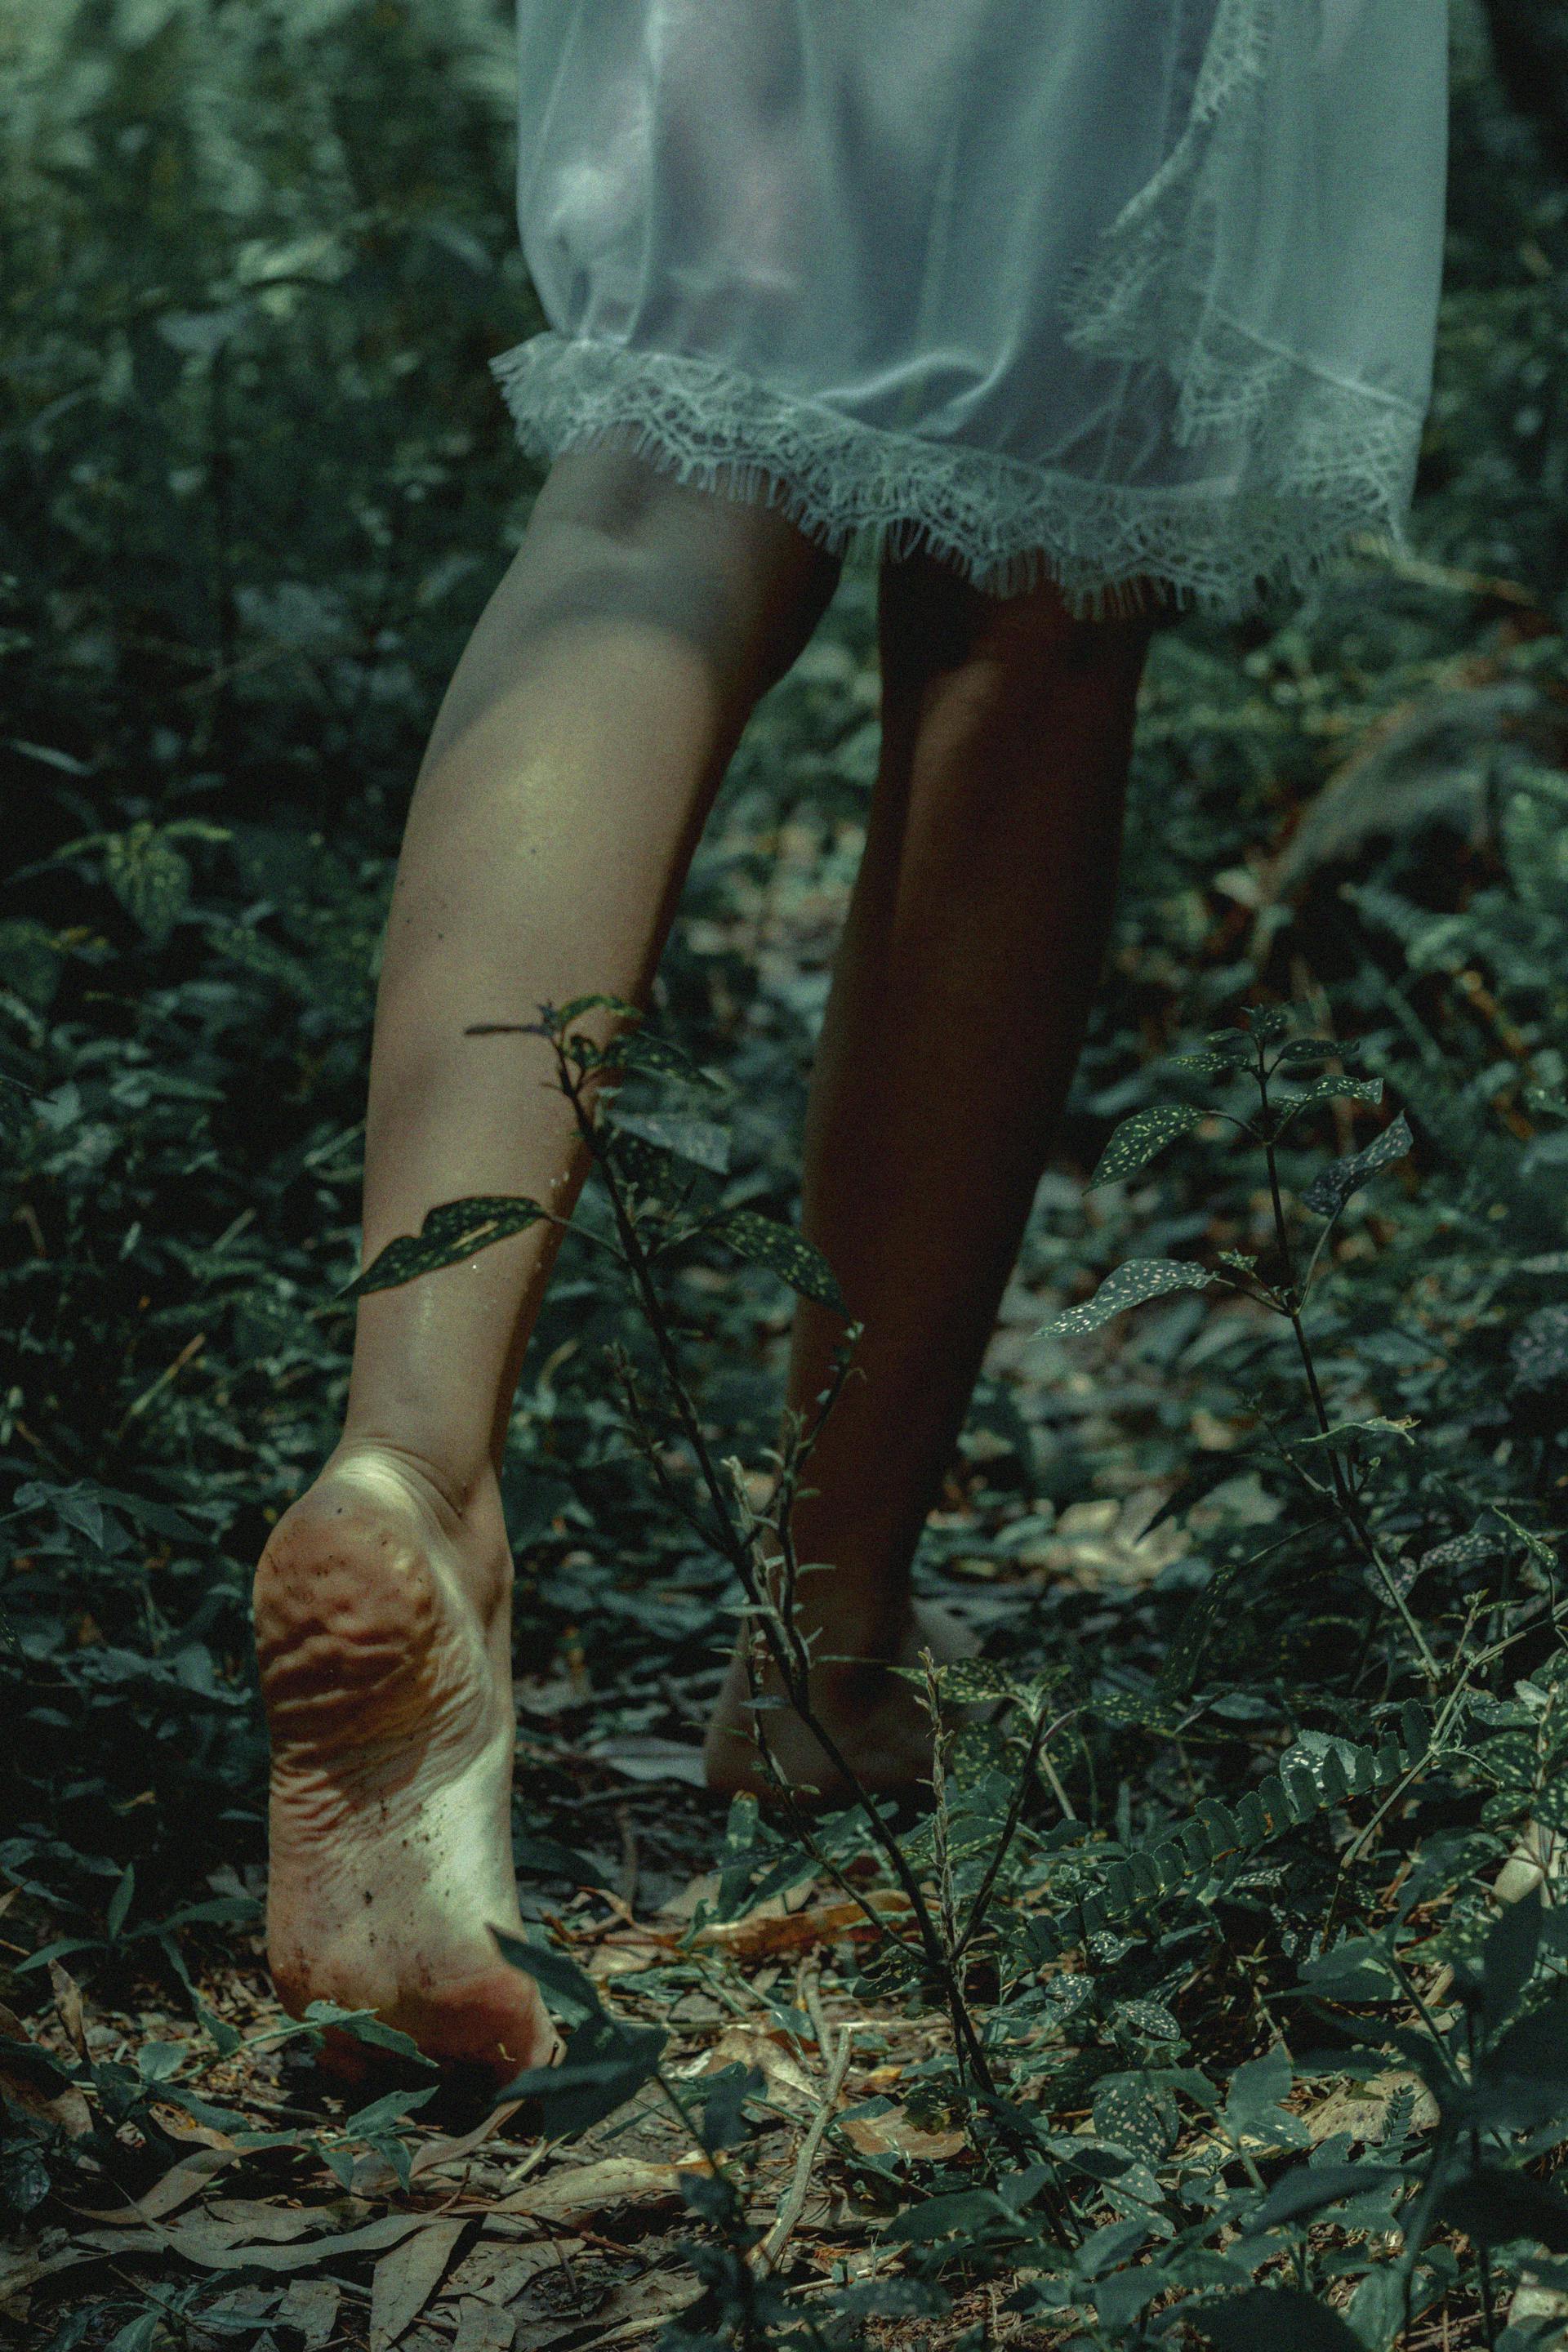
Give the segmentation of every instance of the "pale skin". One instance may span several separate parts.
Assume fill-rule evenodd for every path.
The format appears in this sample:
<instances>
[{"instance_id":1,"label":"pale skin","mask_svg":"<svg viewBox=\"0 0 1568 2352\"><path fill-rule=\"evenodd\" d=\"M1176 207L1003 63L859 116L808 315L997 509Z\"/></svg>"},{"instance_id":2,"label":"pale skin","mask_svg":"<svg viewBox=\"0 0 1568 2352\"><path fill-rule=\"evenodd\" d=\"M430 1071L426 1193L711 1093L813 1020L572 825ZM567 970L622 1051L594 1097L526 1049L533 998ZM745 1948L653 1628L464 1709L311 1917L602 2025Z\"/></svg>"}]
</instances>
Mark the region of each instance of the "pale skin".
<instances>
[{"instance_id":1,"label":"pale skin","mask_svg":"<svg viewBox=\"0 0 1568 2352\"><path fill-rule=\"evenodd\" d=\"M929 557L885 563L879 590L884 740L865 845L814 1069L804 1143L803 1230L832 1264L864 1339L791 1522L801 1559L833 1564L803 1587L814 1706L858 1773L881 1789L917 1780L928 1763L919 1714L888 1665L947 1635L910 1601L910 1561L959 1433L1075 1063L1105 947L1146 618L1072 621L1051 588L996 598ZM568 1217L587 1168L542 1039L465 1034L595 991L646 1003L694 848L751 709L802 652L836 587L839 566L773 509L676 484L624 449L602 447L559 459L447 690L414 793L387 928L370 1075L363 1212L365 1264L439 1203L475 1194L528 1193ZM434 2055L505 2077L550 2055L553 2036L529 1980L500 1961L489 1930L520 1928L511 1859L510 1575L498 1474L514 1390L560 1234L541 1224L461 1264L360 1303L344 1430L319 1477L274 1529L256 1574L255 1629L273 1746L268 1953L281 1999L297 2014L314 1997L376 2010ZM732 1664L707 1738L708 1778L721 1790L758 1783L742 1674ZM784 1407L805 1411L826 1382L839 1320L800 1303ZM827 1790L833 1776L804 1722L772 1710L768 1735L789 1778Z\"/></svg>"}]
</instances>

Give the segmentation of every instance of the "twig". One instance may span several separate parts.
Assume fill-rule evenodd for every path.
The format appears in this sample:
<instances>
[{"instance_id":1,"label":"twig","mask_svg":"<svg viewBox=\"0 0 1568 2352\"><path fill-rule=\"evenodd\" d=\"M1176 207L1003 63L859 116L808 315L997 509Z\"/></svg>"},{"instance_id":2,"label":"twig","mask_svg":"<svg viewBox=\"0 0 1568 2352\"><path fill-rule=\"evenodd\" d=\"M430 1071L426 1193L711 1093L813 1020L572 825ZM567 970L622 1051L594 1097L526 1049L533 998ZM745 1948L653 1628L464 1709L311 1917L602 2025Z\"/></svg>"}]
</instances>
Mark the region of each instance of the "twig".
<instances>
[{"instance_id":1,"label":"twig","mask_svg":"<svg viewBox=\"0 0 1568 2352\"><path fill-rule=\"evenodd\" d=\"M853 2029L847 2025L841 2032L830 2063L822 2099L803 2139L788 2190L771 2226L750 2257L754 2268L774 2270L804 2210L818 2152L841 2092L852 2052Z\"/></svg>"}]
</instances>

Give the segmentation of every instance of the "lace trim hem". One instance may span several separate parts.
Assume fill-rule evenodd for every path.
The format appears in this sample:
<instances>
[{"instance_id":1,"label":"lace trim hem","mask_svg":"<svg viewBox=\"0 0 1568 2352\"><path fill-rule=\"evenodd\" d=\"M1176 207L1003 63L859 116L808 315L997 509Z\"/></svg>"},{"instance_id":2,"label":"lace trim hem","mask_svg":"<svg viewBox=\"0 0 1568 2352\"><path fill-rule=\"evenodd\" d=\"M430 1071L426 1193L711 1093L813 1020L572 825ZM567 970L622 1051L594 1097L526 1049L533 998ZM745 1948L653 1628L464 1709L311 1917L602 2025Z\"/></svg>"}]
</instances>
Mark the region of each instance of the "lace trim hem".
<instances>
[{"instance_id":1,"label":"lace trim hem","mask_svg":"<svg viewBox=\"0 0 1568 2352\"><path fill-rule=\"evenodd\" d=\"M1155 489L1077 478L994 453L863 425L815 402L781 394L710 360L549 332L542 332L490 361L525 452L546 464L564 451L617 440L681 482L780 508L810 539L840 554L861 545L898 557L921 550L950 561L982 591L1006 596L1051 579L1075 611L1090 615L1134 607L1156 586L1176 602L1233 617L1275 589L1302 590L1360 534L1401 551L1421 421L1396 405L1296 369L1288 461L1252 480L1255 451L1248 450L1246 476Z\"/></svg>"}]
</instances>

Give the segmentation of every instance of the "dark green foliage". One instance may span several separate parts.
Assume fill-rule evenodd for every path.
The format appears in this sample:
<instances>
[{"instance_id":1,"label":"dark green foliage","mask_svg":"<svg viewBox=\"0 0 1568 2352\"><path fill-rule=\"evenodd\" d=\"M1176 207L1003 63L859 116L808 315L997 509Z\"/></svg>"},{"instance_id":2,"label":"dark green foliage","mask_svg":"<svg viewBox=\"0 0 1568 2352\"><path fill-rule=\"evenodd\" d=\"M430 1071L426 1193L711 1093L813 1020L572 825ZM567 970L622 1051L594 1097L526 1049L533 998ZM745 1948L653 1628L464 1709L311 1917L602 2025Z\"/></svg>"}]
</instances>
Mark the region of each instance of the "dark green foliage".
<instances>
[{"instance_id":1,"label":"dark green foliage","mask_svg":"<svg viewBox=\"0 0 1568 2352\"><path fill-rule=\"evenodd\" d=\"M471 1198L433 1208L426 1216L417 1237L405 1236L389 1244L365 1271L340 1295L347 1298L396 1286L426 1274L458 1263L488 1246L525 1230L548 1214L537 1202L520 1196L509 1198Z\"/></svg>"}]
</instances>

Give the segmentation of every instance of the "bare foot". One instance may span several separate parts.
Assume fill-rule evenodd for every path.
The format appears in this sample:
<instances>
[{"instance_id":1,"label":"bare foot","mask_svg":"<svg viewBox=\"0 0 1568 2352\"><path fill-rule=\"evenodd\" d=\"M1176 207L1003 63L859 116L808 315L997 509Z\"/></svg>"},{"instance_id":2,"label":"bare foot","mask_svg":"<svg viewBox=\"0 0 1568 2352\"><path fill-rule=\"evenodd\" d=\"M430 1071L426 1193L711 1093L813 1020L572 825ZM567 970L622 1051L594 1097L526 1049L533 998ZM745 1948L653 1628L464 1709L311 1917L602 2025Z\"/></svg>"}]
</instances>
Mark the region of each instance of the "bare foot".
<instances>
[{"instance_id":1,"label":"bare foot","mask_svg":"<svg viewBox=\"0 0 1568 2352\"><path fill-rule=\"evenodd\" d=\"M510 1838L514 1733L510 1650L510 1554L494 1487L459 1516L415 1466L389 1452L359 1447L337 1454L272 1532L256 1574L254 1601L258 1657L272 1744L268 1946L272 1974L285 2010L297 2016L316 1998L375 2011L433 2058L479 2066L501 2079L551 2057L554 2034L531 1981L500 1960L489 1927L521 1933Z\"/></svg>"},{"instance_id":2,"label":"bare foot","mask_svg":"<svg viewBox=\"0 0 1568 2352\"><path fill-rule=\"evenodd\" d=\"M812 1676L812 1709L868 1790L892 1793L928 1780L932 1764L930 1724L912 1686L889 1670L889 1664L912 1667L928 1646L940 1664L973 1654L976 1644L960 1621L937 1603L911 1602L890 1661L816 1665ZM708 1786L719 1792L768 1794L773 1787L759 1759L744 1664L739 1648L731 1659L706 1737L704 1757ZM792 1708L766 1709L760 1718L773 1759L788 1785L837 1799L847 1794L848 1786L812 1732ZM826 1636L817 1648L821 1656L833 1645Z\"/></svg>"}]
</instances>

